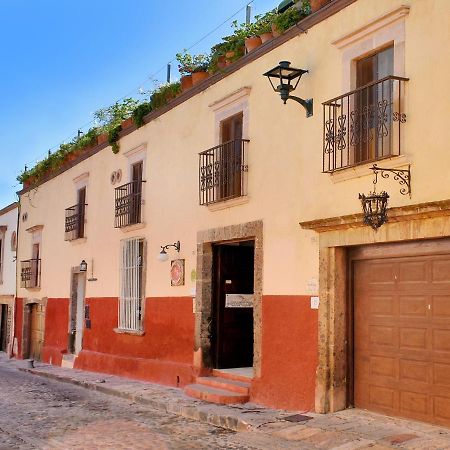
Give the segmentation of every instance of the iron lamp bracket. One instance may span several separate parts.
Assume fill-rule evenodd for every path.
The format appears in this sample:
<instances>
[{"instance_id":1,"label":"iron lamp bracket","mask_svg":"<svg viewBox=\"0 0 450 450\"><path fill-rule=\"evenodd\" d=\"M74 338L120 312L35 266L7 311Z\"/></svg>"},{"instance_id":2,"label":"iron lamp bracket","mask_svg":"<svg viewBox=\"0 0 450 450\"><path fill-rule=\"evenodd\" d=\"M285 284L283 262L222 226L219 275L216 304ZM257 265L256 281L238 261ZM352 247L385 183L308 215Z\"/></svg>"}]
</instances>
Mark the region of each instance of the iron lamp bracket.
<instances>
[{"instance_id":1,"label":"iron lamp bracket","mask_svg":"<svg viewBox=\"0 0 450 450\"><path fill-rule=\"evenodd\" d=\"M288 96L287 99L283 99L285 104L288 99L293 100L299 103L305 108L306 112L306 117L308 118L312 116L313 116L313 100L312 98L308 99L304 99L294 96Z\"/></svg>"},{"instance_id":2,"label":"iron lamp bracket","mask_svg":"<svg viewBox=\"0 0 450 450\"><path fill-rule=\"evenodd\" d=\"M393 180L398 181L401 186L400 193L403 195L408 195L411 199L411 176L410 165L408 165L408 169L398 169L382 168L377 166L377 164L373 164L373 165L370 169L374 172L375 178L373 182L376 186L378 179L378 174L380 174L382 178L386 179L390 177L390 174L393 174Z\"/></svg>"},{"instance_id":3,"label":"iron lamp bracket","mask_svg":"<svg viewBox=\"0 0 450 450\"><path fill-rule=\"evenodd\" d=\"M161 246L161 252L164 252L171 247L175 247L173 248L178 252L180 252L180 241L178 241L173 244L169 244L164 246Z\"/></svg>"}]
</instances>

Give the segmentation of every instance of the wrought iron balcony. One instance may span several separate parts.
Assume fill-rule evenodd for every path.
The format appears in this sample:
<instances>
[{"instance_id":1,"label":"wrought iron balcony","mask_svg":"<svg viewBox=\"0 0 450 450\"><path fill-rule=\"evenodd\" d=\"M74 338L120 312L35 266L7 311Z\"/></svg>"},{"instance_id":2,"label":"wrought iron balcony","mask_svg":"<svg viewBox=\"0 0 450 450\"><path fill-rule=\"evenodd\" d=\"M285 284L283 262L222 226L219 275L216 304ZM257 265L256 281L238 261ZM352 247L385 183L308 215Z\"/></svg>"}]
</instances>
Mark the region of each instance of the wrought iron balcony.
<instances>
[{"instance_id":1,"label":"wrought iron balcony","mask_svg":"<svg viewBox=\"0 0 450 450\"><path fill-rule=\"evenodd\" d=\"M41 269L41 259L31 259L22 261L21 262L21 288L35 288L40 287Z\"/></svg>"},{"instance_id":2,"label":"wrought iron balcony","mask_svg":"<svg viewBox=\"0 0 450 450\"><path fill-rule=\"evenodd\" d=\"M202 152L199 155L199 201L200 205L206 205L246 195L246 190L245 175L248 170L246 144L250 141L245 139L241 139L227 142Z\"/></svg>"},{"instance_id":3,"label":"wrought iron balcony","mask_svg":"<svg viewBox=\"0 0 450 450\"><path fill-rule=\"evenodd\" d=\"M404 83L409 79L395 76L389 76L359 88L323 103L324 108L323 131L323 172L331 172L341 169L401 154L401 142L402 124L406 122L406 115L403 111Z\"/></svg>"},{"instance_id":4,"label":"wrought iron balcony","mask_svg":"<svg viewBox=\"0 0 450 450\"><path fill-rule=\"evenodd\" d=\"M120 228L131 225L141 223L142 221L142 197L143 183L146 181L140 180L136 180L115 188L115 227Z\"/></svg>"},{"instance_id":5,"label":"wrought iron balcony","mask_svg":"<svg viewBox=\"0 0 450 450\"><path fill-rule=\"evenodd\" d=\"M86 204L78 204L65 209L65 240L73 240L85 237L84 236L84 232L85 212Z\"/></svg>"}]
</instances>

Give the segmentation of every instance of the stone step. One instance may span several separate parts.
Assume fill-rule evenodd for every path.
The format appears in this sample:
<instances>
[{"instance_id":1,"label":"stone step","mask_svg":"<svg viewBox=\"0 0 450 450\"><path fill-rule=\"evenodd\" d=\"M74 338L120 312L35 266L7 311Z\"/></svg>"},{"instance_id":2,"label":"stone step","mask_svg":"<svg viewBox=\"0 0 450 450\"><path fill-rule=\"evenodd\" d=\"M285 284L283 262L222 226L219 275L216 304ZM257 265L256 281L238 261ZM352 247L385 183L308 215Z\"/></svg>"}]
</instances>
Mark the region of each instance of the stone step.
<instances>
[{"instance_id":1,"label":"stone step","mask_svg":"<svg viewBox=\"0 0 450 450\"><path fill-rule=\"evenodd\" d=\"M209 377L199 377L195 380L197 384L205 385L220 389L227 390L245 395L249 395L250 383L246 382L228 379L221 377L211 376Z\"/></svg>"},{"instance_id":2,"label":"stone step","mask_svg":"<svg viewBox=\"0 0 450 450\"><path fill-rule=\"evenodd\" d=\"M72 354L64 354L62 358L61 367L68 368L72 368L73 370L75 359L76 361L77 356Z\"/></svg>"},{"instance_id":3,"label":"stone step","mask_svg":"<svg viewBox=\"0 0 450 450\"><path fill-rule=\"evenodd\" d=\"M240 381L244 382L251 383L252 379L252 377L243 375L236 372L232 372L225 370L217 369L213 369L212 374L213 376L227 379L236 381Z\"/></svg>"},{"instance_id":4,"label":"stone step","mask_svg":"<svg viewBox=\"0 0 450 450\"><path fill-rule=\"evenodd\" d=\"M209 386L198 384L193 384L185 387L185 393L190 396L198 399L214 403L224 404L228 404L245 403L249 401L249 396L228 390L220 389Z\"/></svg>"}]
</instances>

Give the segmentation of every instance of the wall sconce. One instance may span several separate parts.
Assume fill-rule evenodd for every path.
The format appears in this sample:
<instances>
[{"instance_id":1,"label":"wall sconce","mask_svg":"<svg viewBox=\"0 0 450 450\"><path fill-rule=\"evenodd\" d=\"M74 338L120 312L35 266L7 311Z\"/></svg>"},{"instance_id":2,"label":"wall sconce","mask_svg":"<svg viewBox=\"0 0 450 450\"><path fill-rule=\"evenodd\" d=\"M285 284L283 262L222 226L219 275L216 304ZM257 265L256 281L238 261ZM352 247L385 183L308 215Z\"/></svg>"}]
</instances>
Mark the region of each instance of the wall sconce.
<instances>
[{"instance_id":1,"label":"wall sconce","mask_svg":"<svg viewBox=\"0 0 450 450\"><path fill-rule=\"evenodd\" d=\"M294 100L301 104L306 109L306 117L311 117L313 114L313 99L308 99L306 100L295 96L291 96L290 93L296 89L303 74L308 72L308 70L292 68L289 61L281 61L278 66L277 66L262 75L267 76L274 91L280 93L280 96L284 104L290 99ZM272 78L276 80L275 85L272 81Z\"/></svg>"},{"instance_id":2,"label":"wall sconce","mask_svg":"<svg viewBox=\"0 0 450 450\"><path fill-rule=\"evenodd\" d=\"M169 244L164 246L161 246L161 251L158 256L158 260L162 262L166 261L169 259L169 255L167 254L166 250L171 247L174 247L177 252L180 252L180 241L177 241L177 242L173 244Z\"/></svg>"},{"instance_id":3,"label":"wall sconce","mask_svg":"<svg viewBox=\"0 0 450 450\"><path fill-rule=\"evenodd\" d=\"M79 271L82 272L86 272L87 270L88 265L86 261L84 260L82 260L79 266Z\"/></svg>"},{"instance_id":4,"label":"wall sconce","mask_svg":"<svg viewBox=\"0 0 450 450\"><path fill-rule=\"evenodd\" d=\"M409 195L411 199L411 179L410 166L406 169L398 169L380 168L375 164L370 168L374 173L375 177L373 182L374 186L374 191L369 193L369 195L359 194L359 199L361 200L363 211L363 223L372 227L375 231L382 225L388 221L387 210L387 205L389 197L388 193L384 191L377 193L375 192L378 179L378 173L380 173L382 178L388 179L391 173L394 174L394 180L398 181L401 186L400 193L403 195Z\"/></svg>"}]
</instances>

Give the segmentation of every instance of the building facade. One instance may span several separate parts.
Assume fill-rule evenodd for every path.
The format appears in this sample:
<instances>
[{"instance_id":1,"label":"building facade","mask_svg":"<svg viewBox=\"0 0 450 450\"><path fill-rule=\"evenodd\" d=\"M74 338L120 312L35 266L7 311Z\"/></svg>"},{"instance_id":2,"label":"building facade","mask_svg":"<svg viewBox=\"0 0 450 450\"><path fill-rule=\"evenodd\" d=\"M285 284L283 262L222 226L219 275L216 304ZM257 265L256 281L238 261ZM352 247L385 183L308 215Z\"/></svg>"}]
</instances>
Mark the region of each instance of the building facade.
<instances>
[{"instance_id":1,"label":"building facade","mask_svg":"<svg viewBox=\"0 0 450 450\"><path fill-rule=\"evenodd\" d=\"M18 204L14 203L0 210L0 351L5 352L11 355L13 350L14 322L13 323L16 292L16 260L17 236Z\"/></svg>"},{"instance_id":2,"label":"building facade","mask_svg":"<svg viewBox=\"0 0 450 450\"><path fill-rule=\"evenodd\" d=\"M224 369L246 369L250 400L274 407L329 412L352 406L443 424L450 425L450 246L450 192L444 121L450 105L443 94L450 67L445 55L450 38L447 23L449 8L447 0L335 0L291 29L146 117L146 126L123 130L117 155L104 143L35 187L21 190L20 242L16 331L20 355L39 357L46 362L129 376L181 387L200 397L198 380ZM283 105L263 74L286 59L306 70L294 94L314 100L314 115L306 119L303 107L292 100ZM364 224L359 194L375 190L388 192L388 221L376 230Z\"/></svg>"}]
</instances>

